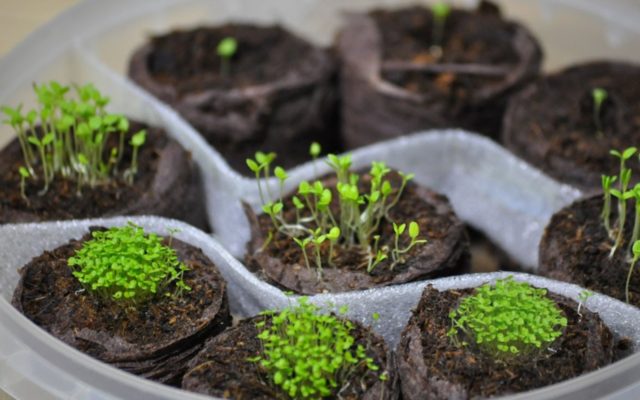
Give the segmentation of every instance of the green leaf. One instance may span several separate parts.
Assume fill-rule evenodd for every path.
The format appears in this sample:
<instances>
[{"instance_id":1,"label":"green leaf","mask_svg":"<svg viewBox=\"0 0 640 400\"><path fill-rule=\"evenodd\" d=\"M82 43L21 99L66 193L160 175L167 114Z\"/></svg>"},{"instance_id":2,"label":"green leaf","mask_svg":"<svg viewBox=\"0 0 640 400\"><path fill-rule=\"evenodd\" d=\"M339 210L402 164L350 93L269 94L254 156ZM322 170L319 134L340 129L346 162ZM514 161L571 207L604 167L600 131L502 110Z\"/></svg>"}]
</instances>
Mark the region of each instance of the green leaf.
<instances>
[{"instance_id":1,"label":"green leaf","mask_svg":"<svg viewBox=\"0 0 640 400\"><path fill-rule=\"evenodd\" d=\"M286 172L282 167L278 166L276 168L275 166L274 172L275 176L281 181L285 181L288 177L287 173Z\"/></svg>"},{"instance_id":2,"label":"green leaf","mask_svg":"<svg viewBox=\"0 0 640 400\"><path fill-rule=\"evenodd\" d=\"M314 158L315 158L319 156L321 152L321 147L319 143L315 142L314 142L310 145L309 154Z\"/></svg>"},{"instance_id":3,"label":"green leaf","mask_svg":"<svg viewBox=\"0 0 640 400\"><path fill-rule=\"evenodd\" d=\"M130 142L131 146L135 147L139 147L141 146L145 143L146 139L146 134L147 134L146 130L141 130L132 136L132 138Z\"/></svg>"},{"instance_id":4,"label":"green leaf","mask_svg":"<svg viewBox=\"0 0 640 400\"><path fill-rule=\"evenodd\" d=\"M219 43L217 47L217 54L221 57L228 59L232 57L236 53L238 44L235 38L229 37L224 37Z\"/></svg>"},{"instance_id":5,"label":"green leaf","mask_svg":"<svg viewBox=\"0 0 640 400\"><path fill-rule=\"evenodd\" d=\"M419 226L415 221L411 221L409 227L409 235L411 239L416 239L419 234L420 230L419 231Z\"/></svg>"},{"instance_id":6,"label":"green leaf","mask_svg":"<svg viewBox=\"0 0 640 400\"><path fill-rule=\"evenodd\" d=\"M260 171L260 167L258 165L254 160L250 159L246 159L246 163L249 168L252 172L257 173Z\"/></svg>"},{"instance_id":7,"label":"green leaf","mask_svg":"<svg viewBox=\"0 0 640 400\"><path fill-rule=\"evenodd\" d=\"M29 173L28 169L23 166L19 167L19 174L24 178L28 178L30 177L30 173Z\"/></svg>"}]
</instances>

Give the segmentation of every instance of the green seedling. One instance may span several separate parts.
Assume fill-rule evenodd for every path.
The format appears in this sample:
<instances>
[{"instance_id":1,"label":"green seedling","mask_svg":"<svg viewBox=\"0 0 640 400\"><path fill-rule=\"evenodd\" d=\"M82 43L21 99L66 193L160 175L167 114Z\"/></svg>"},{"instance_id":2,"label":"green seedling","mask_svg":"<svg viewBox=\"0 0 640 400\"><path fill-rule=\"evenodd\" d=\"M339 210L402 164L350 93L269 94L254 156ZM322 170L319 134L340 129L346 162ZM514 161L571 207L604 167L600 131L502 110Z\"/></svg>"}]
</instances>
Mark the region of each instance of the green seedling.
<instances>
[{"instance_id":1,"label":"green seedling","mask_svg":"<svg viewBox=\"0 0 640 400\"><path fill-rule=\"evenodd\" d=\"M192 290L183 280L183 275L188 269L178 258L176 250L162 243L160 236L145 233L143 229L132 223L122 227L116 227L103 231L94 231L91 239L85 242L82 246L68 261L68 266L72 269L72 273L87 290L104 300L112 300L127 306L134 306L147 301L159 295L173 295L168 289L172 284L175 288L173 294L179 296L182 292Z\"/></svg>"},{"instance_id":2,"label":"green seedling","mask_svg":"<svg viewBox=\"0 0 640 400\"><path fill-rule=\"evenodd\" d=\"M9 118L4 121L16 131L24 161L24 167L30 175L19 173L22 179L21 186L25 187L27 179L37 179L44 185L38 194L45 195L54 179L64 179L76 182L77 192L80 196L82 187L106 184L118 177L118 168L124 152L124 139L129 130L129 123L127 119L119 115L107 113L105 109L109 102L93 85L73 86L75 96L71 96L71 88L55 82L34 86L34 91L39 102L36 109L24 113L21 105L15 108L3 107L2 112ZM137 152L142 143L138 144L143 133L139 132L133 136L131 144L134 148L134 159L130 168L125 171L123 178L131 184L137 169ZM119 135L119 145L110 149L106 148L111 135Z\"/></svg>"},{"instance_id":3,"label":"green seedling","mask_svg":"<svg viewBox=\"0 0 640 400\"><path fill-rule=\"evenodd\" d=\"M477 288L474 294L464 298L456 309L449 313L452 325L447 335L459 346L474 345L498 359L507 359L523 355L527 356L542 351L562 335L563 328L567 326L567 320L556 304L546 296L547 290L536 288L525 282L518 282L509 277L505 279L496 281L494 285L486 284Z\"/></svg>"},{"instance_id":4,"label":"green seedling","mask_svg":"<svg viewBox=\"0 0 640 400\"><path fill-rule=\"evenodd\" d=\"M21 191L21 196L26 202L30 202L26 194L26 181L31 175L28 169L23 166L22 166L20 167L19 168L19 173L21 177L20 189Z\"/></svg>"},{"instance_id":5,"label":"green seedling","mask_svg":"<svg viewBox=\"0 0 640 400\"><path fill-rule=\"evenodd\" d=\"M323 268L327 265L333 266L335 246L339 245L346 249L353 248L367 257L366 270L371 273L375 267L388 258L389 252L387 248L379 248L380 237L377 233L383 222L391 222L389 212L399 201L409 181L413 178L412 174L399 173L401 180L399 188L393 188L387 175L392 171L382 162L373 162L369 172L370 188L368 193L363 193L359 185L360 175L351 172L352 161L349 155L343 156L329 155L326 162L334 171L337 178L335 189L326 188L321 181L300 181L296 195L291 196L291 203L285 203L283 199L283 188L288 175L281 167L275 167L274 174L278 179L280 187L279 202L267 201L263 187L269 187L265 181L269 178L272 163L276 155L258 152L254 159L247 159L247 165L255 175L261 200L263 204L262 211L271 218L274 234L284 234L296 242L303 253L306 265L310 268L308 253L308 246L313 246L313 258L320 277ZM417 222L410 222L408 235L401 248L401 238L396 238L396 245L392 252L393 260L392 268L403 260L402 256L418 245L427 242L423 239L418 239L419 229ZM295 210L296 221L285 221L283 209L292 205ZM320 146L314 143L310 149L310 154L315 160L320 152ZM324 251L326 240L329 240L329 251Z\"/></svg>"},{"instance_id":6,"label":"green seedling","mask_svg":"<svg viewBox=\"0 0 640 400\"><path fill-rule=\"evenodd\" d=\"M625 294L626 302L630 304L630 298L629 289L631 277L634 269L635 265L640 257L640 240L633 242L632 248L632 252L633 256L629 269L626 281L625 290Z\"/></svg>"},{"instance_id":7,"label":"green seedling","mask_svg":"<svg viewBox=\"0 0 640 400\"><path fill-rule=\"evenodd\" d=\"M451 12L451 8L446 2L437 2L431 6L431 12L433 17L432 38L430 50L430 53L437 59L441 58L443 52L442 48L443 44L445 27L447 19Z\"/></svg>"},{"instance_id":8,"label":"green seedling","mask_svg":"<svg viewBox=\"0 0 640 400\"><path fill-rule=\"evenodd\" d=\"M271 383L282 389L290 398L303 399L318 399L328 397L337 397L350 377L376 373L380 368L368 354L364 346L356 341L352 333L354 326L350 321L341 319L333 315L321 314L319 307L310 303L306 297L300 297L298 305L285 308L280 312L269 311L262 313L267 318L256 323L259 332L258 337L262 345L262 352L248 360L257 363L268 373ZM385 371L377 376L383 381L388 375ZM346 313L347 309L343 305L340 309L340 314Z\"/></svg>"},{"instance_id":9,"label":"green seedling","mask_svg":"<svg viewBox=\"0 0 640 400\"><path fill-rule=\"evenodd\" d=\"M628 189L631 179L631 169L625 167L626 161L636 154L637 150L635 147L630 147L621 152L612 149L609 153L620 160L620 169L618 181L618 189L610 189L611 194L618 199L618 215L617 232L615 242L610 253L610 258L622 244L626 219L627 201L634 197L634 193Z\"/></svg>"},{"instance_id":10,"label":"green seedling","mask_svg":"<svg viewBox=\"0 0 640 400\"><path fill-rule=\"evenodd\" d=\"M616 181L617 177L613 176L602 175L602 184L604 201L603 202L603 210L601 214L601 217L603 221L603 224L607 233L610 238L614 237L610 222L611 206L611 190L612 184Z\"/></svg>"},{"instance_id":11,"label":"green seedling","mask_svg":"<svg viewBox=\"0 0 640 400\"><path fill-rule=\"evenodd\" d=\"M309 153L312 158L312 163L314 171L314 175L315 175L319 174L317 172L316 161L319 156L321 153L322 149L320 144L316 142L314 142L310 145L309 152Z\"/></svg>"},{"instance_id":12,"label":"green seedling","mask_svg":"<svg viewBox=\"0 0 640 400\"><path fill-rule=\"evenodd\" d=\"M219 43L217 47L217 53L221 60L221 66L220 70L223 77L228 78L230 74L230 60L235 54L237 50L238 44L235 38L229 37L224 37Z\"/></svg>"},{"instance_id":13,"label":"green seedling","mask_svg":"<svg viewBox=\"0 0 640 400\"><path fill-rule=\"evenodd\" d=\"M577 310L577 314L581 315L580 311L582 306L586 303L589 298L595 294L594 292L585 289L580 292L578 296L579 302Z\"/></svg>"},{"instance_id":14,"label":"green seedling","mask_svg":"<svg viewBox=\"0 0 640 400\"><path fill-rule=\"evenodd\" d=\"M394 248L391 253L393 262L390 268L393 269L398 262L403 262L402 255L410 251L415 245L426 243L427 241L423 239L418 239L419 233L420 233L419 226L415 221L411 221L409 225L408 235L410 239L410 243L403 248L400 247L399 242L400 238L406 229L406 224L399 224L393 223L393 228L395 236L394 243Z\"/></svg>"},{"instance_id":15,"label":"green seedling","mask_svg":"<svg viewBox=\"0 0 640 400\"><path fill-rule=\"evenodd\" d=\"M601 114L602 106L608 96L607 90L600 88L594 88L592 91L593 106L594 114L594 121L596 128L596 132L599 137L603 137L603 130L601 118Z\"/></svg>"}]
</instances>

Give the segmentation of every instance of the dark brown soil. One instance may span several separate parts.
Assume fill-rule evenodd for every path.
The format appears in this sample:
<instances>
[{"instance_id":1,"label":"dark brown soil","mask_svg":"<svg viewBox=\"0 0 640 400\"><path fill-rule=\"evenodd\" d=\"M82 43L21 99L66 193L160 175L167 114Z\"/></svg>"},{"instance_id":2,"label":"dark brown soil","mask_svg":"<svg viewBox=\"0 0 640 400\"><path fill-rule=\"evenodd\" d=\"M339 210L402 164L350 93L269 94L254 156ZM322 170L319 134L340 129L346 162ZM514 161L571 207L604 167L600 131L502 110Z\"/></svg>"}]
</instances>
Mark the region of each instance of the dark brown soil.
<instances>
[{"instance_id":1,"label":"dark brown soil","mask_svg":"<svg viewBox=\"0 0 640 400\"><path fill-rule=\"evenodd\" d=\"M66 343L98 359L135 374L169 384L178 384L186 368L186 364L201 348L206 338L223 330L231 322L225 290L225 283L214 264L198 249L176 239L172 240L172 247L176 249L179 259L191 269L184 274L185 283L193 289L184 292L182 296L158 297L133 309L120 306L113 301L105 301L87 292L72 274L66 262L91 236L87 234L80 240L75 240L35 258L20 270L21 279L14 293L13 304L17 309L39 326Z\"/></svg>"},{"instance_id":2,"label":"dark brown soil","mask_svg":"<svg viewBox=\"0 0 640 400\"><path fill-rule=\"evenodd\" d=\"M176 142L171 139L160 129L132 122L129 136L142 129L147 129L147 141L140 149L138 156L138 172L132 186L119 178L107 184L83 188L81 197L77 195L76 186L74 182L56 177L46 194L41 196L38 193L44 186L42 181L29 180L26 187L28 203L21 197L19 168L23 163L23 157L17 138L0 152L0 223L30 222L102 217L121 215L156 215L183 220L204 230L208 227L204 202L204 195L197 168L186 151ZM131 146L127 146L121 162L121 171L130 166ZM117 138L113 137L113 145L117 147Z\"/></svg>"},{"instance_id":3,"label":"dark brown soil","mask_svg":"<svg viewBox=\"0 0 640 400\"><path fill-rule=\"evenodd\" d=\"M404 261L392 267L391 257L377 265L370 274L366 272L368 256L362 250L339 243L334 247L334 266L325 265L319 280L311 248L306 248L312 268L307 268L301 249L292 239L280 232L262 249L272 227L269 217L264 214L256 217L253 213L248 212L252 230L252 239L249 245L246 260L247 266L267 281L282 288L299 294L334 293L351 291L457 274L469 268L469 244L464 225L454 213L446 197L409 182L398 204L389 211L389 218L397 223L417 222L421 229L419 238L426 238L428 243L416 246L404 257ZM393 248L394 233L391 222L383 220L378 233L381 237L379 246ZM334 217L339 220L338 196L335 190L335 176L323 179L324 186L334 191L332 209ZM295 209L291 204L291 200L288 196L285 200L285 221L295 222ZM369 192L369 176L365 175L360 181L361 191ZM394 174L392 180L394 195L400 184L398 176ZM400 248L409 244L406 232L400 240ZM328 258L328 242L322 248L324 261Z\"/></svg>"},{"instance_id":4,"label":"dark brown soil","mask_svg":"<svg viewBox=\"0 0 640 400\"><path fill-rule=\"evenodd\" d=\"M539 247L539 273L555 279L574 283L594 291L600 292L625 302L625 286L630 265L627 250L634 221L633 206L629 203L623 246L611 258L609 255L614 243L608 236L600 217L602 211L603 201L601 194L589 198L577 201L555 214L547 226ZM640 270L636 270L630 281L630 303L640 307ZM613 200L611 222L613 228L617 217L617 202Z\"/></svg>"},{"instance_id":5,"label":"dark brown soil","mask_svg":"<svg viewBox=\"0 0 640 400\"><path fill-rule=\"evenodd\" d=\"M338 48L342 59L343 131L346 147L357 147L373 142L432 128L460 127L498 138L507 98L512 92L537 76L542 58L542 53L535 39L521 25L502 19L496 5L483 1L476 11L453 9L445 24L442 57L434 56L430 50L433 40L433 18L430 10L422 7L410 7L392 11L377 10L365 15L352 15L339 37Z\"/></svg>"},{"instance_id":6,"label":"dark brown soil","mask_svg":"<svg viewBox=\"0 0 640 400\"><path fill-rule=\"evenodd\" d=\"M577 312L577 304L572 300L552 294L548 295L558 304L568 320L568 325L562 336L551 345L549 352L525 359L516 359L508 361L499 361L472 346L457 347L446 334L451 326L449 314L459 303L463 297L473 293L472 289L439 292L430 285L423 293L420 302L403 333L398 348L398 364L403 398L407 400L418 399L465 399L503 395L525 391L559 382L591 371L616 361L624 351L625 341L617 341L598 315L582 307L580 316Z\"/></svg>"},{"instance_id":7,"label":"dark brown soil","mask_svg":"<svg viewBox=\"0 0 640 400\"><path fill-rule=\"evenodd\" d=\"M255 323L266 317L257 317L240 322L238 326L229 329L206 343L204 349L189 363L189 371L185 374L181 388L212 396L237 399L289 399L288 395L275 385L270 383L270 379L257 363L248 361L248 358L258 356L262 350L260 342L256 337L258 333ZM362 366L352 375L348 385L344 385L344 389L340 394L340 399L397 399L395 367L383 339L369 329L355 323L353 333L356 340L354 346L363 345L367 350L367 354L380 367L379 371L373 372ZM382 382L378 377L385 370L390 378Z\"/></svg>"},{"instance_id":8,"label":"dark brown soil","mask_svg":"<svg viewBox=\"0 0 640 400\"><path fill-rule=\"evenodd\" d=\"M244 160L258 151L276 151L280 156L278 163L289 168L309 159L308 150L311 141L320 142L327 151L338 151L337 65L333 55L327 51L314 46L279 27L262 27L238 24L228 24L223 26L171 32L154 38L134 54L130 62L129 73L133 80L173 107L205 137L239 173L250 175ZM216 51L218 43L225 37L234 37L238 43L238 50L232 58L228 76L221 73L221 60Z\"/></svg>"},{"instance_id":9,"label":"dark brown soil","mask_svg":"<svg viewBox=\"0 0 640 400\"><path fill-rule=\"evenodd\" d=\"M543 78L525 89L511 100L504 120L503 141L510 150L558 180L587 189L600 188L602 174L618 174L618 160L609 154L610 149L622 150L630 146L637 146L640 141L640 87L636 82L640 82L640 66L615 62L595 62L575 66ZM601 108L602 135L598 135L591 90L597 87L605 89L609 94ZM628 163L637 172L637 162Z\"/></svg>"}]
</instances>

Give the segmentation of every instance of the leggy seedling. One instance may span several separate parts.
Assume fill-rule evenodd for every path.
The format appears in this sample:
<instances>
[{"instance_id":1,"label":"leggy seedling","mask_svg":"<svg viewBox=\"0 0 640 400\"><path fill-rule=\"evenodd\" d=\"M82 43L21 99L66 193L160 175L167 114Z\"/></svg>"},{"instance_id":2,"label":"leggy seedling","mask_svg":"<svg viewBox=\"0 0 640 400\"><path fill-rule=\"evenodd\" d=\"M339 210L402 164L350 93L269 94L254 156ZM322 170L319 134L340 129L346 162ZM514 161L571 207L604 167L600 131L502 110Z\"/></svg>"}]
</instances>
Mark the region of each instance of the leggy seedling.
<instances>
[{"instance_id":1,"label":"leggy seedling","mask_svg":"<svg viewBox=\"0 0 640 400\"><path fill-rule=\"evenodd\" d=\"M236 52L238 45L236 40L232 37L224 37L219 43L217 47L217 54L221 59L221 63L220 72L223 77L228 78L230 74L230 61Z\"/></svg>"},{"instance_id":2,"label":"leggy seedling","mask_svg":"<svg viewBox=\"0 0 640 400\"><path fill-rule=\"evenodd\" d=\"M380 237L377 233L383 223L392 223L389 212L398 202L408 182L412 179L414 175L399 173L400 183L399 188L393 188L387 175L392 171L383 163L373 162L369 171L370 189L368 193L362 193L359 184L361 177L350 171L352 162L349 155L340 157L332 154L328 156L327 163L335 172L337 179L335 189L326 188L320 180L312 182L304 181L300 182L296 195L291 197L291 204L295 210L295 221L284 221L285 204L282 189L288 176L285 171L278 167L274 170L280 185L279 199L273 201L270 192L268 196L271 201L267 201L266 195L262 179L268 179L275 154L258 152L254 160L248 159L247 164L256 176L263 212L270 217L275 233L288 236L300 247L307 267L311 269L310 258L314 259L319 278L325 265L334 265L334 249L336 245L365 254L367 259L363 266L369 273L389 256L389 249L385 246L379 248ZM401 233L396 232L395 244L391 252L392 262L389 267L393 269L398 263L404 262L403 256L416 246L427 242L418 238L420 229L415 221L409 221L408 244L401 245L400 240ZM315 159L320 152L319 145L313 143L309 152ZM402 224L402 232L407 224ZM312 257L306 252L310 250Z\"/></svg>"},{"instance_id":3,"label":"leggy seedling","mask_svg":"<svg viewBox=\"0 0 640 400\"><path fill-rule=\"evenodd\" d=\"M431 6L431 12L433 17L432 38L430 49L431 55L438 59L442 56L443 51L442 47L444 38L444 33L446 21L451 12L451 8L446 2L437 2Z\"/></svg>"},{"instance_id":4,"label":"leggy seedling","mask_svg":"<svg viewBox=\"0 0 640 400\"><path fill-rule=\"evenodd\" d=\"M625 290L625 294L626 302L629 303L630 301L629 287L631 278L635 265L640 257L640 240L633 242L632 249L633 257L629 269L626 281Z\"/></svg>"},{"instance_id":5,"label":"leggy seedling","mask_svg":"<svg viewBox=\"0 0 640 400\"><path fill-rule=\"evenodd\" d=\"M44 186L38 194L45 195L54 179L61 178L76 182L78 195L84 186L95 186L107 183L117 176L118 168L124 152L124 137L129 129L129 121L122 116L107 113L105 109L109 102L108 98L104 96L91 84L73 87L77 98L70 97L70 88L55 82L39 86L34 84L34 90L38 99L38 108L24 113L21 106L15 108L3 107L2 111L9 118L5 122L12 126L18 136L27 174L20 170L22 195L27 197L24 189L27 179L38 179ZM131 184L137 169L137 150L144 142L145 132L141 131L134 135L131 144L134 148L134 159L130 168L124 171L125 179ZM107 150L108 139L112 134L119 135L119 144Z\"/></svg>"},{"instance_id":6,"label":"leggy seedling","mask_svg":"<svg viewBox=\"0 0 640 400\"><path fill-rule=\"evenodd\" d=\"M579 302L577 310L577 312L581 317L581 315L580 311L584 303L585 305L587 301L587 300L596 293L593 292L585 289L580 292L578 296Z\"/></svg>"},{"instance_id":7,"label":"leggy seedling","mask_svg":"<svg viewBox=\"0 0 640 400\"><path fill-rule=\"evenodd\" d=\"M622 153L615 150L611 150L610 154L620 159L620 172L618 180L619 185L618 189L610 189L610 193L618 199L618 215L617 232L615 242L610 252L610 256L614 256L613 255L622 243L626 219L627 201L628 200L634 197L633 191L628 190L631 178L632 169L626 168L625 164L637 151L636 147L631 147L624 150Z\"/></svg>"},{"instance_id":8,"label":"leggy seedling","mask_svg":"<svg viewBox=\"0 0 640 400\"><path fill-rule=\"evenodd\" d=\"M594 88L592 91L593 107L594 113L593 117L596 128L596 132L599 138L603 136L603 128L601 120L601 116L602 106L608 96L607 90L600 88Z\"/></svg>"}]
</instances>

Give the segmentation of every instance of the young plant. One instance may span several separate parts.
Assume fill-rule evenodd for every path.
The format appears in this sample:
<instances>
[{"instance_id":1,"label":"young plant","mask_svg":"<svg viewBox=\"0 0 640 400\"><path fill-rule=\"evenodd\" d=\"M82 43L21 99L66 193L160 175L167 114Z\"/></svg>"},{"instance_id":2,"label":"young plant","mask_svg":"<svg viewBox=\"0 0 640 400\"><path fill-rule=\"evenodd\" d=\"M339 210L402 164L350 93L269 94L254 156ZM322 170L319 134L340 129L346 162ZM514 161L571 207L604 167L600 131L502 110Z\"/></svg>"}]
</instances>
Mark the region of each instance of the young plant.
<instances>
[{"instance_id":1,"label":"young plant","mask_svg":"<svg viewBox=\"0 0 640 400\"><path fill-rule=\"evenodd\" d=\"M518 282L510 277L496 281L494 285L486 284L476 288L475 293L464 298L456 309L449 313L452 325L447 334L458 345L475 344L478 348L499 359L507 359L523 355L530 355L542 351L562 335L563 328L567 326L567 320L556 304L546 296L547 290L536 288L525 282Z\"/></svg>"},{"instance_id":2,"label":"young plant","mask_svg":"<svg viewBox=\"0 0 640 400\"><path fill-rule=\"evenodd\" d=\"M577 312L581 317L581 315L580 311L584 303L585 305L587 301L587 300L596 293L593 292L585 289L580 292L578 296L579 302L577 310Z\"/></svg>"},{"instance_id":3,"label":"young plant","mask_svg":"<svg viewBox=\"0 0 640 400\"><path fill-rule=\"evenodd\" d=\"M38 105L36 109L23 113L21 105L16 108L3 107L2 111L9 118L5 122L12 126L17 135L24 161L24 167L29 174L19 173L22 178L21 187L26 186L26 179L37 179L42 183L43 187L39 194L44 195L56 177L76 182L78 195L84 185L93 187L110 182L115 178L124 152L124 137L129 129L129 121L122 116L107 113L105 108L110 101L92 85L74 86L75 98L71 97L69 93L71 89L56 82L33 87L38 99ZM144 142L144 132L139 132L133 136L131 144L134 148L134 159L130 168L124 172L124 178L131 184L137 170L137 150ZM109 137L114 134L119 136L118 145L108 149Z\"/></svg>"},{"instance_id":4,"label":"young plant","mask_svg":"<svg viewBox=\"0 0 640 400\"><path fill-rule=\"evenodd\" d=\"M154 234L146 234L142 228L132 223L122 227L116 227L103 231L94 231L91 239L85 242L82 246L67 262L72 271L73 276L90 292L105 300L113 300L126 306L133 306L147 301L158 295L171 295L168 289L172 283L175 287L175 294L179 296L182 292L192 290L183 280L183 275L189 269L180 262L174 249L162 243L162 239Z\"/></svg>"},{"instance_id":5,"label":"young plant","mask_svg":"<svg viewBox=\"0 0 640 400\"><path fill-rule=\"evenodd\" d=\"M633 190L628 190L631 178L631 169L625 167L626 161L632 157L638 150L634 147L630 147L621 152L611 149L610 154L616 157L620 160L620 171L618 181L619 189L611 189L610 191L612 195L618 199L618 218L616 239L610 253L610 257L614 255L616 251L622 244L626 219L627 201L635 196Z\"/></svg>"},{"instance_id":6,"label":"young plant","mask_svg":"<svg viewBox=\"0 0 640 400\"><path fill-rule=\"evenodd\" d=\"M279 312L269 311L262 313L270 318L255 324L260 332L258 337L263 347L259 355L249 360L258 363L264 369L272 383L282 389L290 398L317 399L337 395L352 376L361 375L369 371L378 371L379 367L367 353L363 345L357 343L352 333L354 326L350 321L337 318L333 315L319 314L320 308L310 303L306 297L301 297L297 306L290 306ZM380 380L386 379L386 372L379 375ZM340 313L346 312L346 307L340 307Z\"/></svg>"},{"instance_id":7,"label":"young plant","mask_svg":"<svg viewBox=\"0 0 640 400\"><path fill-rule=\"evenodd\" d=\"M370 188L368 193L362 193L359 184L360 176L350 171L352 161L349 155L341 157L329 154L327 162L336 174L337 180L335 191L325 187L320 180L312 182L300 181L296 195L291 197L291 204L295 210L295 221L285 221L283 193L284 183L288 176L282 168L276 167L274 171L280 185L280 196L277 202L267 201L263 187L269 188L265 181L270 177L271 166L276 154L258 152L254 159L247 159L247 165L255 174L264 214L269 215L276 233L280 233L290 237L301 248L306 264L310 268L309 258L306 252L308 245L312 245L315 264L320 276L325 265L334 265L334 247L338 244L347 249L353 248L362 253L366 254L367 260L365 264L368 273L388 257L388 247L378 248L380 236L376 234L384 221L391 222L389 212L399 201L408 182L413 178L412 174L399 173L400 181L399 188L394 189L388 176L391 171L383 162L373 162L369 172ZM393 261L391 268L403 261L402 256L418 245L426 243L426 240L418 239L419 228L416 222L410 222L409 227L408 244L400 248L400 237L396 237L395 246L392 252ZM310 149L310 154L315 159L319 155L320 147L315 142ZM324 251L326 239L329 239L329 251ZM339 213L334 215L337 208Z\"/></svg>"},{"instance_id":8,"label":"young plant","mask_svg":"<svg viewBox=\"0 0 640 400\"><path fill-rule=\"evenodd\" d=\"M28 204L29 200L26 194L26 179L28 179L31 175L28 169L23 166L19 167L19 173L21 177L20 188L21 192L21 196Z\"/></svg>"},{"instance_id":9,"label":"young plant","mask_svg":"<svg viewBox=\"0 0 640 400\"><path fill-rule=\"evenodd\" d=\"M601 217L603 221L603 224L607 233L610 238L614 237L610 222L611 206L611 190L612 184L616 181L617 177L613 176L602 175L602 180L603 196L604 200L603 205L603 210L601 214Z\"/></svg>"},{"instance_id":10,"label":"young plant","mask_svg":"<svg viewBox=\"0 0 640 400\"><path fill-rule=\"evenodd\" d=\"M444 33L446 21L451 12L451 7L446 3L441 1L436 3L431 6L431 12L433 17L432 38L430 52L437 60L442 56L443 51L442 47L444 38Z\"/></svg>"},{"instance_id":11,"label":"young plant","mask_svg":"<svg viewBox=\"0 0 640 400\"><path fill-rule=\"evenodd\" d=\"M219 43L217 47L217 53L221 60L221 66L220 70L223 77L228 78L230 74L230 61L236 52L238 45L236 40L232 37L224 37Z\"/></svg>"},{"instance_id":12,"label":"young plant","mask_svg":"<svg viewBox=\"0 0 640 400\"><path fill-rule=\"evenodd\" d=\"M640 257L640 240L636 240L638 241L633 242L632 249L633 257L629 269L626 281L625 290L625 294L626 302L629 303L630 301L629 287L631 278L635 265Z\"/></svg>"},{"instance_id":13,"label":"young plant","mask_svg":"<svg viewBox=\"0 0 640 400\"><path fill-rule=\"evenodd\" d=\"M391 266L392 270L397 263L404 262L402 255L410 251L415 245L426 243L427 241L423 239L418 239L419 232L419 225L415 221L411 221L409 225L408 235L410 239L410 243L403 248L400 247L399 242L400 238L406 229L406 224L399 224L393 223L393 228L395 236L394 243L394 248L391 253L393 262Z\"/></svg>"},{"instance_id":14,"label":"young plant","mask_svg":"<svg viewBox=\"0 0 640 400\"><path fill-rule=\"evenodd\" d=\"M593 107L594 113L593 117L596 128L596 132L599 138L603 136L603 129L601 119L601 114L602 106L604 102L607 98L608 94L606 90L601 88L594 88L592 91Z\"/></svg>"}]
</instances>

